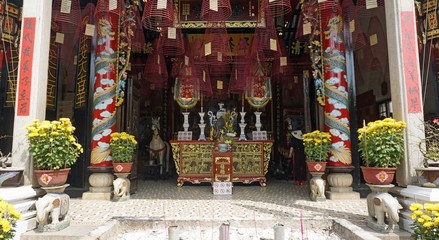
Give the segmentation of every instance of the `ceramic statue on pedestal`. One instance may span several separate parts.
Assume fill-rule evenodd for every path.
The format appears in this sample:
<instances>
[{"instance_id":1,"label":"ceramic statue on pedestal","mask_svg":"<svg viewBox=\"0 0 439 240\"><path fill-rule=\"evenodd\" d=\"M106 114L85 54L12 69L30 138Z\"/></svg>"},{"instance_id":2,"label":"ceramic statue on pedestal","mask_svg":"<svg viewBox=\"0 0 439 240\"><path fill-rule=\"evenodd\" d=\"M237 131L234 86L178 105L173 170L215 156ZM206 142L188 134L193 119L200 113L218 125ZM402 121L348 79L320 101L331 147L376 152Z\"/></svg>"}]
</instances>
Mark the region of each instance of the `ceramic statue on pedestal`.
<instances>
[{"instance_id":1,"label":"ceramic statue on pedestal","mask_svg":"<svg viewBox=\"0 0 439 240\"><path fill-rule=\"evenodd\" d=\"M68 194L62 193L48 193L43 197L38 199L35 204L36 208L37 215L36 219L38 223L38 230L45 232L58 231L63 229L70 225L70 221L67 216L69 208L69 204L70 198Z\"/></svg>"},{"instance_id":2,"label":"ceramic statue on pedestal","mask_svg":"<svg viewBox=\"0 0 439 240\"><path fill-rule=\"evenodd\" d=\"M130 199L130 180L126 178L128 177L126 176L117 176L119 177L115 180L113 182L114 192L113 190L114 196L113 200L116 201L125 201L129 199Z\"/></svg>"},{"instance_id":3,"label":"ceramic statue on pedestal","mask_svg":"<svg viewBox=\"0 0 439 240\"><path fill-rule=\"evenodd\" d=\"M394 232L399 231L399 225L398 227L399 217L399 210L403 208L399 203L397 199L388 193L388 190L395 186L391 184L387 185L382 185L366 184L371 188L372 192L367 196L367 202L369 217L367 220L367 225L376 231L381 232Z\"/></svg>"}]
</instances>

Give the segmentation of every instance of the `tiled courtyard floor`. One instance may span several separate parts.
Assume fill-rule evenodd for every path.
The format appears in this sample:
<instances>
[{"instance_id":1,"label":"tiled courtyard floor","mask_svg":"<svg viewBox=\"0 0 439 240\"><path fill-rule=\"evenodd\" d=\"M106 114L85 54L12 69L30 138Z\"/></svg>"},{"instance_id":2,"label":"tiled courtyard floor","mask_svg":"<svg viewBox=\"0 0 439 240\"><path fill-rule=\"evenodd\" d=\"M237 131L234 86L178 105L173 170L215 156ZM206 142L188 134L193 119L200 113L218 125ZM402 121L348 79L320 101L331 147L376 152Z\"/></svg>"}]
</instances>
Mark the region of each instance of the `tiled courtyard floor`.
<instances>
[{"instance_id":1,"label":"tiled courtyard floor","mask_svg":"<svg viewBox=\"0 0 439 240\"><path fill-rule=\"evenodd\" d=\"M268 179L266 187L262 187L258 184L247 185L235 184L232 195L223 196L213 195L211 184L194 185L186 182L182 187L177 187L175 180L144 181L139 180L136 194L131 195L131 200L124 202L116 202L100 200L92 200L72 199L69 214L72 219L72 225L100 225L117 216L155 218L165 220L189 220L206 221L237 220L262 221L267 220L300 221L300 219L314 219L341 218L349 221L360 227L364 227L367 214L367 208L366 199L348 200L330 200L319 202L313 202L309 200L309 190L307 185L294 185L292 181Z\"/></svg>"},{"instance_id":2,"label":"tiled courtyard floor","mask_svg":"<svg viewBox=\"0 0 439 240\"><path fill-rule=\"evenodd\" d=\"M309 200L309 189L307 185L294 185L292 181L279 180L267 178L267 187L262 187L255 182L251 185L235 184L233 188L233 194L220 196L214 195L210 184L194 185L186 182L182 187L177 187L175 179L152 181L145 181L139 180L137 192L131 196L130 200L123 202L115 202L107 200L83 200L79 198L71 198L69 214L71 222L69 227L58 232L48 232L40 233L34 230L21 235L23 240L44 240L61 239L68 240L72 239L94 240L98 239L137 240L168 240L168 227L175 225L181 227L181 239L188 240L197 240L218 239L221 224L228 220L230 224L230 240L250 240L273 239L273 226L277 224L283 224L290 235L288 239L314 240L329 239L384 239L388 240L399 239L410 239L410 233L403 231L398 233L378 234L366 226L366 219L368 215L366 199L330 200L315 202ZM342 223L342 229L333 226L333 222Z\"/></svg>"}]
</instances>

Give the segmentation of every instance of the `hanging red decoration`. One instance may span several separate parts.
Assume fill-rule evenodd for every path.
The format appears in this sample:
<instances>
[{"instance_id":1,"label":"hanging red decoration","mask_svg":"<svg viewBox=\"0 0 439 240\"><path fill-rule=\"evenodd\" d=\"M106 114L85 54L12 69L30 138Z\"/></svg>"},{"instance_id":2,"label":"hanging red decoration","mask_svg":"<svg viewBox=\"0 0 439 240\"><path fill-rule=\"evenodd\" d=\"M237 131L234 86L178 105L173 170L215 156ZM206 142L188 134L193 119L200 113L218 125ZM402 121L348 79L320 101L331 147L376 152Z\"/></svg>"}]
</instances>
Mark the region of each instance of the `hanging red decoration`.
<instances>
[{"instance_id":1,"label":"hanging red decoration","mask_svg":"<svg viewBox=\"0 0 439 240\"><path fill-rule=\"evenodd\" d=\"M385 0L358 0L357 3L357 14L358 12L360 18L368 18L374 16L381 15L379 14L384 14L385 9L384 8Z\"/></svg>"},{"instance_id":2,"label":"hanging red decoration","mask_svg":"<svg viewBox=\"0 0 439 240\"><path fill-rule=\"evenodd\" d=\"M245 91L246 85L246 80L249 75L249 67L250 63L249 48L247 41L242 37L239 41L237 48L237 53L234 61L232 70L230 74L229 91L231 93L240 93Z\"/></svg>"},{"instance_id":3,"label":"hanging red decoration","mask_svg":"<svg viewBox=\"0 0 439 240\"><path fill-rule=\"evenodd\" d=\"M60 27L59 32L66 33L75 33L80 22L81 14L80 4L79 0L54 0L52 10L52 19L59 24Z\"/></svg>"},{"instance_id":4,"label":"hanging red decoration","mask_svg":"<svg viewBox=\"0 0 439 240\"><path fill-rule=\"evenodd\" d=\"M318 13L318 8L319 10L318 4L316 0L310 0L312 1L307 1L303 3L301 10L301 14L299 16L296 33L296 38L300 41L311 41L309 40L315 37L315 31L317 31L320 27L320 25Z\"/></svg>"},{"instance_id":5,"label":"hanging red decoration","mask_svg":"<svg viewBox=\"0 0 439 240\"><path fill-rule=\"evenodd\" d=\"M246 80L249 75L248 70L248 64L245 63L240 60L234 63L233 66L231 73L230 72L229 91L231 93L239 93L244 91L246 87Z\"/></svg>"},{"instance_id":6,"label":"hanging red decoration","mask_svg":"<svg viewBox=\"0 0 439 240\"><path fill-rule=\"evenodd\" d=\"M256 27L251 49L251 56L256 58L262 61L276 59L274 58L279 58L281 54L280 50L280 46L278 38L278 34L275 28L274 17L267 15L265 17L265 24L261 23Z\"/></svg>"},{"instance_id":7,"label":"hanging red decoration","mask_svg":"<svg viewBox=\"0 0 439 240\"><path fill-rule=\"evenodd\" d=\"M96 19L100 18L104 14L111 15L116 17L119 16L123 1L121 0L98 0L96 6L95 13L95 17ZM114 18L116 19L112 19L112 22L118 22L119 18Z\"/></svg>"},{"instance_id":8,"label":"hanging red decoration","mask_svg":"<svg viewBox=\"0 0 439 240\"><path fill-rule=\"evenodd\" d=\"M73 83L76 69L74 63L74 56L77 52L77 38L75 38L75 35L79 25L80 25L81 13L80 4L79 0L54 0L52 7L52 19L55 24L56 28L52 28L55 33L55 43L59 46L58 57L62 62L66 69L64 73L60 73L58 77L62 79L67 83Z\"/></svg>"},{"instance_id":9,"label":"hanging red decoration","mask_svg":"<svg viewBox=\"0 0 439 240\"><path fill-rule=\"evenodd\" d=\"M352 41L354 50L357 50L363 47L367 44L367 41L363 30L361 26L359 17L358 13L358 9L355 5L353 1L354 0L344 0L342 4L342 8L343 18L346 22L349 22L349 29L352 34Z\"/></svg>"},{"instance_id":10,"label":"hanging red decoration","mask_svg":"<svg viewBox=\"0 0 439 240\"><path fill-rule=\"evenodd\" d=\"M231 17L232 13L232 9L230 4L230 0L203 0L202 3L201 15L201 19L206 21L217 22L225 21Z\"/></svg>"},{"instance_id":11,"label":"hanging red decoration","mask_svg":"<svg viewBox=\"0 0 439 240\"><path fill-rule=\"evenodd\" d=\"M168 79L168 73L167 71L165 59L162 53L158 51L154 51L147 59L143 73L143 81L144 79L151 90L158 89L162 89L166 87Z\"/></svg>"},{"instance_id":12,"label":"hanging red decoration","mask_svg":"<svg viewBox=\"0 0 439 240\"><path fill-rule=\"evenodd\" d=\"M133 53L137 53L144 52L146 47L146 43L142 25L139 9L138 8L134 11L135 15L135 21L136 25L134 31L134 36L132 37L131 48L131 49Z\"/></svg>"},{"instance_id":13,"label":"hanging red decoration","mask_svg":"<svg viewBox=\"0 0 439 240\"><path fill-rule=\"evenodd\" d=\"M174 26L174 8L172 0L148 0L145 4L142 20L143 26L147 29L154 31L161 31L162 27L167 27Z\"/></svg>"},{"instance_id":14,"label":"hanging red decoration","mask_svg":"<svg viewBox=\"0 0 439 240\"><path fill-rule=\"evenodd\" d=\"M205 62L204 49L204 45L203 41L197 38L198 39L194 39L189 45L188 43L188 51L186 51L186 54L192 58L195 64L204 64Z\"/></svg>"},{"instance_id":15,"label":"hanging red decoration","mask_svg":"<svg viewBox=\"0 0 439 240\"><path fill-rule=\"evenodd\" d=\"M160 47L159 51L162 51L165 56L176 56L181 55L185 53L185 43L184 38L182 32L180 28L168 27L164 27L160 33L159 42Z\"/></svg>"},{"instance_id":16,"label":"hanging red decoration","mask_svg":"<svg viewBox=\"0 0 439 240\"><path fill-rule=\"evenodd\" d=\"M208 23L207 27L205 31L204 42L204 47L202 47L203 57L205 62L210 65L220 65L229 64L232 60L232 55L228 36L227 29L224 22L218 23Z\"/></svg>"},{"instance_id":17,"label":"hanging red decoration","mask_svg":"<svg viewBox=\"0 0 439 240\"><path fill-rule=\"evenodd\" d=\"M275 17L278 16L282 16L290 12L291 12L292 9L290 0L262 0L262 4L261 9L265 12L270 14Z\"/></svg>"},{"instance_id":18,"label":"hanging red decoration","mask_svg":"<svg viewBox=\"0 0 439 240\"><path fill-rule=\"evenodd\" d=\"M205 97L211 97L213 96L213 92L211 82L210 76L209 69L208 65L203 64L201 65L196 65L198 78L199 78L200 88L201 94Z\"/></svg>"},{"instance_id":19,"label":"hanging red decoration","mask_svg":"<svg viewBox=\"0 0 439 240\"><path fill-rule=\"evenodd\" d=\"M292 79L294 67L293 66L292 60L289 56L288 52L287 51L285 42L283 39L279 39L280 41L280 48L281 56L273 61L272 69L271 74L273 80L285 80Z\"/></svg>"},{"instance_id":20,"label":"hanging red decoration","mask_svg":"<svg viewBox=\"0 0 439 240\"><path fill-rule=\"evenodd\" d=\"M81 24L78 27L76 31L74 40L75 42L79 40L84 35L89 39L91 39L93 37L89 35L85 35L85 29L86 31L86 25L89 24L94 26L95 20L94 18L95 6L93 3L88 3L81 13L81 18L80 16L81 22L80 20ZM87 49L88 53L90 50L91 49Z\"/></svg>"}]
</instances>

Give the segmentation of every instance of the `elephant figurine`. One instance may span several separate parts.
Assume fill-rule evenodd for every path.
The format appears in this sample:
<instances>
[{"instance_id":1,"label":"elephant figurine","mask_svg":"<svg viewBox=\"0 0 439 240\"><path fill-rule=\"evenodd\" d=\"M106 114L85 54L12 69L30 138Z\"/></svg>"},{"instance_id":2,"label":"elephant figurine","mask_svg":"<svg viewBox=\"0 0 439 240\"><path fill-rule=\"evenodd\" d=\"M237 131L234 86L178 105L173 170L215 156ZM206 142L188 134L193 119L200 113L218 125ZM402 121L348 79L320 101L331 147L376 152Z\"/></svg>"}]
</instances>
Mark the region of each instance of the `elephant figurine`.
<instances>
[{"instance_id":1,"label":"elephant figurine","mask_svg":"<svg viewBox=\"0 0 439 240\"><path fill-rule=\"evenodd\" d=\"M327 199L326 198L324 194L325 194L325 180L324 180L320 177L312 177L310 181L310 189L311 191L310 196L311 200L315 201L319 201Z\"/></svg>"},{"instance_id":2,"label":"elephant figurine","mask_svg":"<svg viewBox=\"0 0 439 240\"><path fill-rule=\"evenodd\" d=\"M122 177L118 177L117 179L113 181L114 192L114 196L113 200L118 201L124 201L130 199L130 180L126 178Z\"/></svg>"},{"instance_id":3,"label":"elephant figurine","mask_svg":"<svg viewBox=\"0 0 439 240\"><path fill-rule=\"evenodd\" d=\"M399 203L397 199L388 193L386 192L382 192L369 197L368 198L368 207L369 215L372 219L372 221L377 221L373 223L379 231L386 232L393 231L398 229L399 215L399 210L403 208ZM386 222L388 223L386 226Z\"/></svg>"},{"instance_id":4,"label":"elephant figurine","mask_svg":"<svg viewBox=\"0 0 439 240\"><path fill-rule=\"evenodd\" d=\"M69 209L69 203L70 199L69 195L62 193L49 193L42 197L38 199L35 204L36 206L36 219L39 225L39 228L42 229L47 225L56 225L65 220Z\"/></svg>"}]
</instances>

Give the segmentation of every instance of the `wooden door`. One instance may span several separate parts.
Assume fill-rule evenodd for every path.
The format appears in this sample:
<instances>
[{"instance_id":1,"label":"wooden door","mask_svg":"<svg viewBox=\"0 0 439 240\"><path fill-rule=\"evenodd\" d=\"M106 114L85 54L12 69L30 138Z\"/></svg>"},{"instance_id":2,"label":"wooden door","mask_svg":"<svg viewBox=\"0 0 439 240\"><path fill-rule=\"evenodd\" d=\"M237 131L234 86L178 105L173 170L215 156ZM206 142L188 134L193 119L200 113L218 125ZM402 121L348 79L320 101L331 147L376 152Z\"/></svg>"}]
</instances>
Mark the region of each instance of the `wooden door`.
<instances>
[{"instance_id":1,"label":"wooden door","mask_svg":"<svg viewBox=\"0 0 439 240\"><path fill-rule=\"evenodd\" d=\"M138 136L139 131L138 127L139 123L139 101L140 95L138 83L137 79L132 78L128 78L127 85L126 111L125 120L125 131L130 134L135 136L136 139L139 139L140 136ZM129 178L131 182L131 193L137 192L138 170L138 156L139 151L137 149L136 151L133 157L133 168Z\"/></svg>"}]
</instances>

